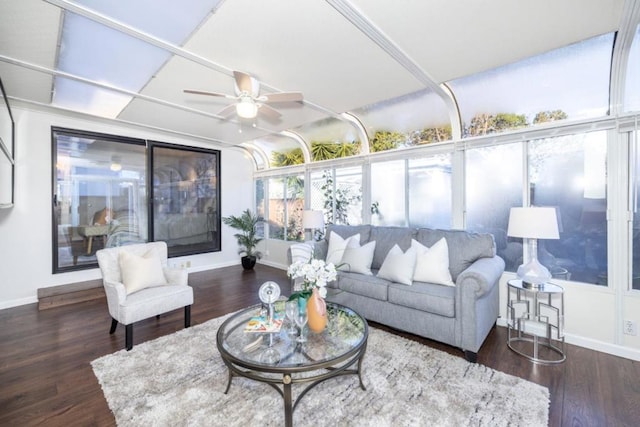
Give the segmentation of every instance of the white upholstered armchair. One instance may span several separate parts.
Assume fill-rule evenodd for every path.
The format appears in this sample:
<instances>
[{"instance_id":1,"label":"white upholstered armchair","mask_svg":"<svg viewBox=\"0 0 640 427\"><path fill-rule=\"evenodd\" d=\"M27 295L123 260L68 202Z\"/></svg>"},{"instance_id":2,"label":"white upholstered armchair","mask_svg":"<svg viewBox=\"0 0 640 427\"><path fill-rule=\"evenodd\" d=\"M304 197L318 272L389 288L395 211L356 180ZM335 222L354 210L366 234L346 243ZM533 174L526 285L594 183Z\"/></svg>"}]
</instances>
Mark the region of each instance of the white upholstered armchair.
<instances>
[{"instance_id":1,"label":"white upholstered armchair","mask_svg":"<svg viewBox=\"0 0 640 427\"><path fill-rule=\"evenodd\" d=\"M125 339L127 351L133 347L133 323L183 307L185 311L185 328L190 326L191 306L193 302L193 290L188 284L188 272L183 269L172 269L167 267L167 246L165 242L151 242L149 243L129 245L99 250L96 255L103 279L109 312L112 318L110 334L114 333L118 323L125 325Z\"/></svg>"}]
</instances>

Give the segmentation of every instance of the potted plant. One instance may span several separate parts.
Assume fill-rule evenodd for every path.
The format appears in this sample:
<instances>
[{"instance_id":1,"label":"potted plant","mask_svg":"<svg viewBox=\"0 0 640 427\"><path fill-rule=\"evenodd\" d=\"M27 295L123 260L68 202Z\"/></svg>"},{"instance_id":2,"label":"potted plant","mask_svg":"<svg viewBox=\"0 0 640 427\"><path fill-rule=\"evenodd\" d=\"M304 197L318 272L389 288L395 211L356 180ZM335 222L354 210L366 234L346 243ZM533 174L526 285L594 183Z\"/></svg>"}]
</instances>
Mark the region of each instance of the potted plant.
<instances>
[{"instance_id":1,"label":"potted plant","mask_svg":"<svg viewBox=\"0 0 640 427\"><path fill-rule=\"evenodd\" d=\"M256 250L256 246L263 239L256 236L256 225L262 220L256 215L252 214L250 210L246 209L240 216L231 216L222 218L223 222L231 227L241 232L234 234L239 246L238 254L244 254L241 260L244 270L251 270L255 266L256 260L262 258L262 253Z\"/></svg>"}]
</instances>

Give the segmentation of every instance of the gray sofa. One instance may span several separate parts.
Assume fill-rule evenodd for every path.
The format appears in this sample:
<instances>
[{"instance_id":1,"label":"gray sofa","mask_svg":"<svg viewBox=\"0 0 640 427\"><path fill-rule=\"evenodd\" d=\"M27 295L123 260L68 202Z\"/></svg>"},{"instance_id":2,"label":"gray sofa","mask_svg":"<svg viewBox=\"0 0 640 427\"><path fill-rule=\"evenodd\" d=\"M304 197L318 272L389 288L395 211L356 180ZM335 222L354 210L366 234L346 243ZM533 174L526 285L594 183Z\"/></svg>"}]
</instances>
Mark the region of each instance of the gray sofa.
<instances>
[{"instance_id":1,"label":"gray sofa","mask_svg":"<svg viewBox=\"0 0 640 427\"><path fill-rule=\"evenodd\" d=\"M475 361L479 349L498 318L499 308L499 291L498 282L506 264L497 254L493 236L457 230L438 230L422 228L388 227L366 225L356 226L328 226L325 239L315 244L314 257L326 259L329 235L333 231L344 239L359 233L361 246L375 239L376 245L371 265L372 275L340 271L336 281L328 285L327 300L348 306L369 320L460 348L464 351L467 360ZM396 244L404 251L410 247L413 239L430 248L444 236L449 252L449 270L455 286L413 281L410 286L389 281L376 276L390 249Z\"/></svg>"}]
</instances>

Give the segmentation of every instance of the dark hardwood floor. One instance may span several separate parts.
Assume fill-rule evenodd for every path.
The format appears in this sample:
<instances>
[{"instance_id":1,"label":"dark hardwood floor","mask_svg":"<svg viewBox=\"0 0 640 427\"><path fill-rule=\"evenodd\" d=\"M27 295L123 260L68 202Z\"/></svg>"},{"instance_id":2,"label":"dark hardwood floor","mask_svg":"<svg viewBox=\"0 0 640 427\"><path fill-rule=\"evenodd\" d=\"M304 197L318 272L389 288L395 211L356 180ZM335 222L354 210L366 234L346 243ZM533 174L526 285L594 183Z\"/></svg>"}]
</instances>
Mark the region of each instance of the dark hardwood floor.
<instances>
[{"instance_id":1,"label":"dark hardwood floor","mask_svg":"<svg viewBox=\"0 0 640 427\"><path fill-rule=\"evenodd\" d=\"M116 424L89 363L99 357L124 348L124 329L121 325L113 336L108 335L110 321L105 299L101 299L38 312L36 304L0 310L0 426L30 426L35 425L58 426L108 426ZM567 362L556 366L542 366L533 364L509 350L505 343L507 330L496 326L478 354L478 362L503 372L536 382L549 388L551 395L549 425L555 426L640 426L640 363L567 344ZM190 274L190 281L195 293L195 303L192 308L192 324L197 324L258 302L257 290L264 281L275 280L283 287L288 281L284 271L259 265L251 272L244 272L240 266ZM137 323L134 328L134 345L183 328L183 310L178 311ZM395 333L463 358L461 350L410 335ZM372 327L388 328L372 323Z\"/></svg>"}]
</instances>

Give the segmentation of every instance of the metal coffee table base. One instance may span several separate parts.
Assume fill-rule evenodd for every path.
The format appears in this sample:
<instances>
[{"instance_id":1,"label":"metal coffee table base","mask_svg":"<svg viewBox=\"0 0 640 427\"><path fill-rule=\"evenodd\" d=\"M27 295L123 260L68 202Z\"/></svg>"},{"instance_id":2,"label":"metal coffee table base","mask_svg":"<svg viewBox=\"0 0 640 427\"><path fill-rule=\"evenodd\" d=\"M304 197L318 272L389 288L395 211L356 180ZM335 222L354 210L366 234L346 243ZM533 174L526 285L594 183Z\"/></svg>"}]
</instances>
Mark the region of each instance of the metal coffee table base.
<instances>
[{"instance_id":1,"label":"metal coffee table base","mask_svg":"<svg viewBox=\"0 0 640 427\"><path fill-rule=\"evenodd\" d=\"M227 386L224 393L227 394L231 386L232 380L235 376L248 378L257 381L267 383L280 393L284 401L285 423L285 427L291 427L293 424L293 412L303 397L312 389L319 384L329 379L340 376L351 375L357 375L360 387L363 391L367 391L363 383L361 374L362 370L362 363L366 349L366 344L359 349L357 353L349 358L340 366L335 366L336 362L335 360L326 366L318 366L316 370L325 370L326 372L312 376L296 378L294 375L301 372L293 367L290 372L283 373L281 378L275 375L271 377L266 376L264 372L258 372L242 369L231 362L223 359L228 368L229 377ZM294 400L292 390L292 384L309 383ZM355 363L357 363L357 368L352 368Z\"/></svg>"}]
</instances>

